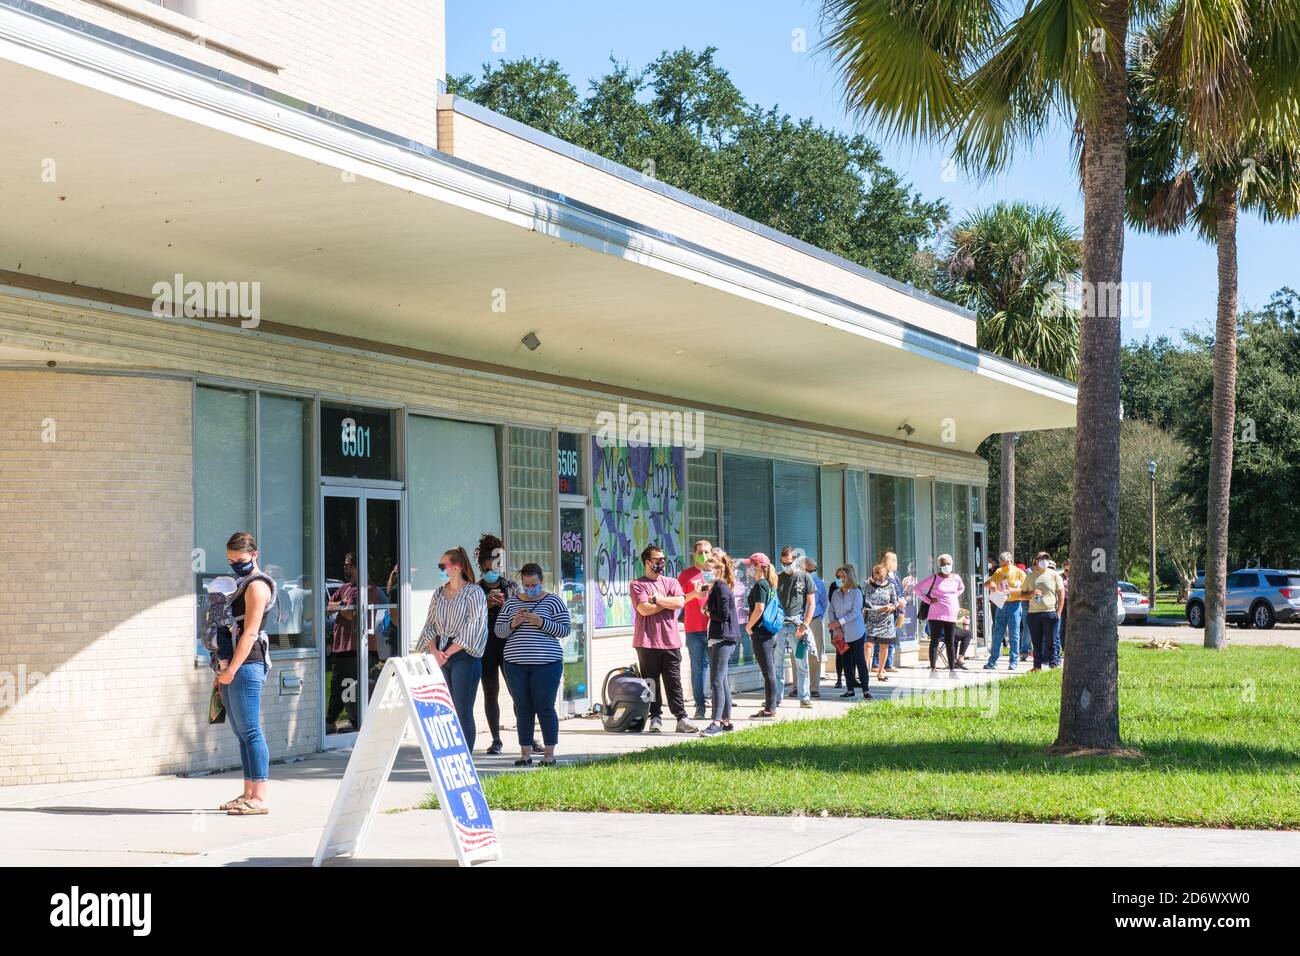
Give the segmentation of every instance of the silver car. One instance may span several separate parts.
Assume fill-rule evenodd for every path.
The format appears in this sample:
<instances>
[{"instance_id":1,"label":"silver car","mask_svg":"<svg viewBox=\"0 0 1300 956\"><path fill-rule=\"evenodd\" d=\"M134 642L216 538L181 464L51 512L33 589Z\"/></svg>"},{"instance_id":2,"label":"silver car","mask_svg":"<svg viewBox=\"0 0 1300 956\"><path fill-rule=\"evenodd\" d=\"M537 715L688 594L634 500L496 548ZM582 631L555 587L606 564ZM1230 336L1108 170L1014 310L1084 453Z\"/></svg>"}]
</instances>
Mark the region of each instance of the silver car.
<instances>
[{"instance_id":1,"label":"silver car","mask_svg":"<svg viewBox=\"0 0 1300 956\"><path fill-rule=\"evenodd\" d=\"M1132 622L1139 624L1146 624L1151 609L1148 596L1143 594L1137 586L1127 581L1119 581L1118 585L1125 615L1120 623Z\"/></svg>"},{"instance_id":2,"label":"silver car","mask_svg":"<svg viewBox=\"0 0 1300 956\"><path fill-rule=\"evenodd\" d=\"M1300 621L1300 571L1251 568L1230 573L1227 578L1225 619L1244 628L1253 626L1263 629L1270 629L1278 622ZM1189 595L1185 611L1188 622L1193 628L1203 628L1205 623L1204 587L1193 589Z\"/></svg>"}]
</instances>

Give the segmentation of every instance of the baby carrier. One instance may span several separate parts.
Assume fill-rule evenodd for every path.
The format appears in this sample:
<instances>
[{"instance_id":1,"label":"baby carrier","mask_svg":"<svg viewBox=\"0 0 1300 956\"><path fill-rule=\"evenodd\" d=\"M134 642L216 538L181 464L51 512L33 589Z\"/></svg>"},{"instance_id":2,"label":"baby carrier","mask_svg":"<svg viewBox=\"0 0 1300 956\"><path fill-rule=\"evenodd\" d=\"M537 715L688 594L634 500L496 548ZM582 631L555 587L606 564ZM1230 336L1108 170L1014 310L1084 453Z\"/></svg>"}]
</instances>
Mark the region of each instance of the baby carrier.
<instances>
[{"instance_id":1,"label":"baby carrier","mask_svg":"<svg viewBox=\"0 0 1300 956\"><path fill-rule=\"evenodd\" d=\"M222 632L228 632L233 644L237 643L242 632L243 615L235 616L234 604L253 580L262 580L271 588L271 597L266 607L268 611L274 604L278 592L273 579L261 572L255 572L239 580L229 575L218 576L207 585L208 602L201 641L210 656L210 666L215 673L220 671L219 643ZM256 638L262 649L262 660L266 669L270 670L269 638L263 629Z\"/></svg>"}]
</instances>

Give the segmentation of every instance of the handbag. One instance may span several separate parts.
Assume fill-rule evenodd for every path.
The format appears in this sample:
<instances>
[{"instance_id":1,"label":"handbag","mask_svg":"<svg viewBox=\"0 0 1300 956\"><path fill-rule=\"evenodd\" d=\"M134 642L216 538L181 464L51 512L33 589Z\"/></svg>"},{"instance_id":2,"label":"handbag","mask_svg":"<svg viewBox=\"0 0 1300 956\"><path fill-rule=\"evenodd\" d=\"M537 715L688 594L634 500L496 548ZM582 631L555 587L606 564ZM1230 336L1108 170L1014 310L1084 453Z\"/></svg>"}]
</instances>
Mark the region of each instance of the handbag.
<instances>
[{"instance_id":1,"label":"handbag","mask_svg":"<svg viewBox=\"0 0 1300 956\"><path fill-rule=\"evenodd\" d=\"M928 619L929 612L932 605L927 602L920 602L917 612L918 619L923 621ZM931 598L936 582L936 578L932 576L930 587L926 594L926 598Z\"/></svg>"},{"instance_id":2,"label":"handbag","mask_svg":"<svg viewBox=\"0 0 1300 956\"><path fill-rule=\"evenodd\" d=\"M842 655L847 654L848 650L848 643L837 633L832 639L832 644L837 654Z\"/></svg>"}]
</instances>

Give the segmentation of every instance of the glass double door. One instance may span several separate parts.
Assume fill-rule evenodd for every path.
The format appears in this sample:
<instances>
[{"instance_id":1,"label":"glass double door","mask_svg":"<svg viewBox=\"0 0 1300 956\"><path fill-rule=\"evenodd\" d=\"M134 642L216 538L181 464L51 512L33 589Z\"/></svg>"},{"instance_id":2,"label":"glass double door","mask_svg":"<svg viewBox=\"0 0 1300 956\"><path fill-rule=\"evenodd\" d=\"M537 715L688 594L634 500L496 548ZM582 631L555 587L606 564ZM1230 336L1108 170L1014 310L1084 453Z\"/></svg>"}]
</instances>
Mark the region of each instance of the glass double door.
<instances>
[{"instance_id":1,"label":"glass double door","mask_svg":"<svg viewBox=\"0 0 1300 956\"><path fill-rule=\"evenodd\" d=\"M587 532L587 505L562 501L560 507L560 595L568 607L572 629L568 638L563 641L563 658L564 664L562 688L563 705L569 713L582 713L589 708L591 696L588 654Z\"/></svg>"},{"instance_id":2,"label":"glass double door","mask_svg":"<svg viewBox=\"0 0 1300 956\"><path fill-rule=\"evenodd\" d=\"M347 745L362 725L371 692L387 657L405 654L406 642L401 610L403 585L406 580L401 537L402 491L346 487L323 490L323 579L325 583L323 683L324 735L325 746Z\"/></svg>"}]
</instances>

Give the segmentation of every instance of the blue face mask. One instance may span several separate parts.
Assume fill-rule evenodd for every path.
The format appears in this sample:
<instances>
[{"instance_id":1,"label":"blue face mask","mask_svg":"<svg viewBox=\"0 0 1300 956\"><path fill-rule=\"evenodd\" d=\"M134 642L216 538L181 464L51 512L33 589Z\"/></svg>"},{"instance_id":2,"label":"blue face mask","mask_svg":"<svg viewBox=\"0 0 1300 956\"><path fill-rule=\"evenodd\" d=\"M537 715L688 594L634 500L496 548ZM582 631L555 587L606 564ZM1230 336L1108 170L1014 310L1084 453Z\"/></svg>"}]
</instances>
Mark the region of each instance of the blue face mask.
<instances>
[{"instance_id":1,"label":"blue face mask","mask_svg":"<svg viewBox=\"0 0 1300 956\"><path fill-rule=\"evenodd\" d=\"M540 583L536 585L523 587L524 594L531 598L537 598L541 596L544 589Z\"/></svg>"},{"instance_id":2,"label":"blue face mask","mask_svg":"<svg viewBox=\"0 0 1300 956\"><path fill-rule=\"evenodd\" d=\"M500 571L496 570L490 570L483 572L482 577L483 581L490 584L496 583L500 578Z\"/></svg>"},{"instance_id":3,"label":"blue face mask","mask_svg":"<svg viewBox=\"0 0 1300 956\"><path fill-rule=\"evenodd\" d=\"M444 585L449 583L450 579L448 572L444 569L439 569L439 583Z\"/></svg>"},{"instance_id":4,"label":"blue face mask","mask_svg":"<svg viewBox=\"0 0 1300 956\"><path fill-rule=\"evenodd\" d=\"M702 571L702 577L705 583L710 584L714 583L717 577L715 572L709 571Z\"/></svg>"},{"instance_id":5,"label":"blue face mask","mask_svg":"<svg viewBox=\"0 0 1300 956\"><path fill-rule=\"evenodd\" d=\"M241 562L237 562L233 561L229 562L232 571L239 577L243 577L252 572L255 566L255 562L252 559Z\"/></svg>"}]
</instances>

